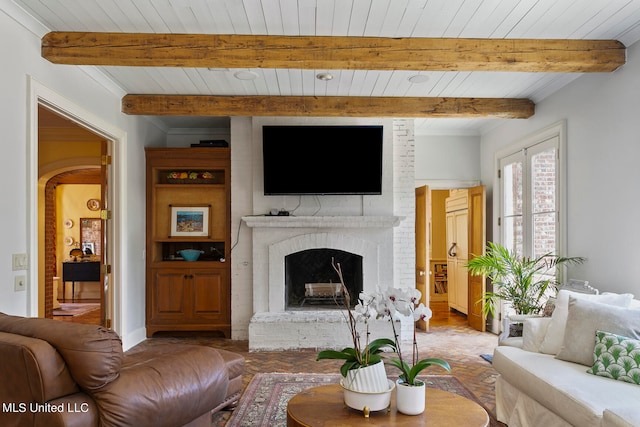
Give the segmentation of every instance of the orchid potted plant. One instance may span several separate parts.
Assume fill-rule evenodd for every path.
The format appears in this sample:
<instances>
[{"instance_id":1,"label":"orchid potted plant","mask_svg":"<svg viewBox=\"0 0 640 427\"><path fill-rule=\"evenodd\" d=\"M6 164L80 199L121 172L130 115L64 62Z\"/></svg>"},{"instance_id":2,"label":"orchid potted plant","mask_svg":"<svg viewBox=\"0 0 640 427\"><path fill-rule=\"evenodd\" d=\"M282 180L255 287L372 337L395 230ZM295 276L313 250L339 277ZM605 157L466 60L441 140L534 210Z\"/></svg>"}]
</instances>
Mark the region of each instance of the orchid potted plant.
<instances>
[{"instance_id":1,"label":"orchid potted plant","mask_svg":"<svg viewBox=\"0 0 640 427\"><path fill-rule=\"evenodd\" d=\"M343 280L339 264L333 264L341 283L353 345L341 350L323 350L317 355L317 360L328 359L338 359L345 360L340 370L343 377L349 378L349 374L357 372L362 368L374 365L381 366L382 359L388 359L390 365L397 367L400 371L399 379L396 383L398 396L396 400L400 412L410 415L416 415L424 412L425 398L425 383L417 378L418 374L429 366L439 366L448 371L451 369L449 363L439 358L419 359L415 321L431 319L432 311L419 302L422 293L416 289L399 289L395 288L370 294L360 293L358 302L353 309L349 310L351 299ZM410 318L414 322L411 360L406 360L402 350L400 336L396 328L395 319L399 314ZM369 342L369 324L376 319L390 320L394 339L380 338ZM357 327L358 322L365 323L365 345L361 344L361 335ZM386 352L395 353L398 357L385 357Z\"/></svg>"},{"instance_id":2,"label":"orchid potted plant","mask_svg":"<svg viewBox=\"0 0 640 427\"><path fill-rule=\"evenodd\" d=\"M408 415L417 415L425 411L425 402L426 384L417 378L418 374L430 366L439 366L448 371L451 369L449 363L439 358L430 358L420 359L419 355L415 323L420 320L428 320L432 315L432 311L420 302L421 292L414 288L403 289L393 288L382 292L378 291L374 295L361 294L360 299L362 303L356 306L353 310L360 311L366 311L368 307L375 307L372 312L376 313L376 318L382 318L390 321L394 337L394 343L392 347L397 354L397 358L389 358L390 364L398 368L401 372L396 382L397 396L396 400L398 411ZM413 320L413 331L412 352L410 362L403 354L399 335L396 328L395 319L398 314L408 317Z\"/></svg>"},{"instance_id":3,"label":"orchid potted plant","mask_svg":"<svg viewBox=\"0 0 640 427\"><path fill-rule=\"evenodd\" d=\"M387 392L389 388L382 358L382 354L386 348L393 349L395 345L394 341L387 338L381 338L371 341L369 327L372 316L363 315L362 310L350 310L351 304L351 297L345 285L340 264L332 261L332 265L338 276L344 298L344 305L346 309L346 315L353 346L338 350L327 349L319 352L316 360L331 359L344 360L339 372L346 380L345 385L354 391L367 392ZM377 378L371 381L359 380L357 375L361 373L365 376L363 368L373 368L376 373ZM357 327L361 321L364 325L364 330ZM363 388L371 385L371 388Z\"/></svg>"},{"instance_id":4,"label":"orchid potted plant","mask_svg":"<svg viewBox=\"0 0 640 427\"><path fill-rule=\"evenodd\" d=\"M419 385L420 381L417 379L417 375L426 368L434 365L439 366L449 371L451 366L444 360L437 358L427 358L419 360L419 355L415 322L432 318L432 311L422 303L420 303L421 293L418 289L412 288L402 289L394 288L382 292L378 292L372 295L361 293L361 303L354 308L355 311L367 311L374 307L373 312L376 313L376 318L382 318L390 321L394 337L394 342L392 346L398 357L389 359L392 365L396 366L401 372L399 379L405 384L411 386ZM410 363L404 357L394 319L397 313L414 320L412 351Z\"/></svg>"}]
</instances>

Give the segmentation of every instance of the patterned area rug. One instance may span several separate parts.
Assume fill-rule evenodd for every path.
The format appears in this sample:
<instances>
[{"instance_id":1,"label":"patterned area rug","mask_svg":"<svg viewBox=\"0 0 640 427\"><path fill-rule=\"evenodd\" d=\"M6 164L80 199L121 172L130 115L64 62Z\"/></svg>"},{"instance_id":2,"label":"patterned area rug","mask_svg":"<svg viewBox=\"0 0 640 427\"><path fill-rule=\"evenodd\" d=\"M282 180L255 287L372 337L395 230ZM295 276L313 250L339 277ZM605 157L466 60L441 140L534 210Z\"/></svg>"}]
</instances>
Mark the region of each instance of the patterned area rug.
<instances>
[{"instance_id":1,"label":"patterned area rug","mask_svg":"<svg viewBox=\"0 0 640 427\"><path fill-rule=\"evenodd\" d=\"M486 361L490 363L494 362L493 361L493 355L491 354L481 354L480 357Z\"/></svg>"},{"instance_id":2,"label":"patterned area rug","mask_svg":"<svg viewBox=\"0 0 640 427\"><path fill-rule=\"evenodd\" d=\"M87 313L91 311L99 309L100 305L97 303L61 303L61 308L53 310L53 316L76 316Z\"/></svg>"},{"instance_id":3,"label":"patterned area rug","mask_svg":"<svg viewBox=\"0 0 640 427\"><path fill-rule=\"evenodd\" d=\"M311 374L303 373L299 374L281 373L260 373L255 375L247 387L237 407L225 425L229 427L286 427L286 409L288 401L296 394L308 388L326 384L339 383L340 374ZM454 393L479 403L475 396L460 383L455 377L448 375L431 375L419 377L427 382L427 387L434 388ZM490 426L500 426L490 414Z\"/></svg>"}]
</instances>

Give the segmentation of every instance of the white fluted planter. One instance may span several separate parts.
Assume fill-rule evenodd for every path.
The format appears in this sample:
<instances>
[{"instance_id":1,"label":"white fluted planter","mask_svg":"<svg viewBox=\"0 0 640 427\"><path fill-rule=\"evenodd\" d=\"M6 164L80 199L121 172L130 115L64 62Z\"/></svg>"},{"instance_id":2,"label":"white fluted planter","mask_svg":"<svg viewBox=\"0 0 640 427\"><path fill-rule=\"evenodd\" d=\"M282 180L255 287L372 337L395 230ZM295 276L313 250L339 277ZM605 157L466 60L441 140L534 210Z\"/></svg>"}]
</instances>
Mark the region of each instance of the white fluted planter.
<instances>
[{"instance_id":1,"label":"white fluted planter","mask_svg":"<svg viewBox=\"0 0 640 427\"><path fill-rule=\"evenodd\" d=\"M365 417L368 417L370 412L384 410L390 408L390 404L392 392L395 387L395 383L387 378L386 371L382 361L377 364L352 370L348 372L346 377L341 379L340 385L342 386L344 394L344 401L347 406L358 411L362 411Z\"/></svg>"},{"instance_id":2,"label":"white fluted planter","mask_svg":"<svg viewBox=\"0 0 640 427\"><path fill-rule=\"evenodd\" d=\"M381 361L371 366L361 367L348 371L346 376L343 380L345 388L355 391L374 393L384 392L388 390L388 380L385 368L384 363Z\"/></svg>"},{"instance_id":3,"label":"white fluted planter","mask_svg":"<svg viewBox=\"0 0 640 427\"><path fill-rule=\"evenodd\" d=\"M398 411L406 415L417 415L423 413L425 409L426 387L425 383L421 381L421 385L408 385L399 379L396 382L396 405Z\"/></svg>"},{"instance_id":4,"label":"white fluted planter","mask_svg":"<svg viewBox=\"0 0 640 427\"><path fill-rule=\"evenodd\" d=\"M344 403L350 408L363 412L364 416L368 418L371 411L389 410L392 393L395 387L395 383L391 380L387 380L386 390L381 392L364 392L351 390L345 386L345 379L343 378L340 383L343 389L344 395Z\"/></svg>"}]
</instances>

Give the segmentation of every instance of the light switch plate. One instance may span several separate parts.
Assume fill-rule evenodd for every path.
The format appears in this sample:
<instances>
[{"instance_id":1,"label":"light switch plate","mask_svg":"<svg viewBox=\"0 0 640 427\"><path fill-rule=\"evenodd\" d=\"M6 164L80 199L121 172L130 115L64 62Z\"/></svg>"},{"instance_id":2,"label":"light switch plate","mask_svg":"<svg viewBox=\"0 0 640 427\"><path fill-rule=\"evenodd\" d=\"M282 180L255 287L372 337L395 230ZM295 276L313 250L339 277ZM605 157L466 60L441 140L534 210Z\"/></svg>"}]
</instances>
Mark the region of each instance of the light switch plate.
<instances>
[{"instance_id":1,"label":"light switch plate","mask_svg":"<svg viewBox=\"0 0 640 427\"><path fill-rule=\"evenodd\" d=\"M23 270L27 270L28 268L28 261L27 254L25 253L22 253L18 254L12 254L12 267L13 271Z\"/></svg>"}]
</instances>

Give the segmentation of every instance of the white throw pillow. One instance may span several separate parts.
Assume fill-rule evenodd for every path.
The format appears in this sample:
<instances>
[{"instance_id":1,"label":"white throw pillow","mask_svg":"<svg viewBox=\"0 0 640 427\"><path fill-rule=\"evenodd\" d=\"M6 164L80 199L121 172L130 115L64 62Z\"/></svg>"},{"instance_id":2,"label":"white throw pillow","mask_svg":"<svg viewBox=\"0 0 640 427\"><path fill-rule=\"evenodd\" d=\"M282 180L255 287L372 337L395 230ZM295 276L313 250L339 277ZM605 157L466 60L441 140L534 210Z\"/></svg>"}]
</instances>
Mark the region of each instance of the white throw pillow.
<instances>
[{"instance_id":1,"label":"white throw pillow","mask_svg":"<svg viewBox=\"0 0 640 427\"><path fill-rule=\"evenodd\" d=\"M598 295L581 293L565 290L558 291L556 303L546 335L540 347L540 352L548 354L558 354L562 344L564 336L568 312L569 298L571 296L578 299L584 299L594 301L602 304L606 304L621 307L628 307L633 298L633 294L621 294L607 293Z\"/></svg>"},{"instance_id":2,"label":"white throw pillow","mask_svg":"<svg viewBox=\"0 0 640 427\"><path fill-rule=\"evenodd\" d=\"M533 318L524 320L523 333L523 351L539 352L541 344L546 334L548 328L551 321L551 317L542 317L538 318Z\"/></svg>"},{"instance_id":3,"label":"white throw pillow","mask_svg":"<svg viewBox=\"0 0 640 427\"><path fill-rule=\"evenodd\" d=\"M603 331L637 340L640 339L640 311L633 309L612 306L588 300L570 297L569 307L565 333L562 346L556 358L567 361L577 363L591 367L594 362L594 352L596 332Z\"/></svg>"}]
</instances>

